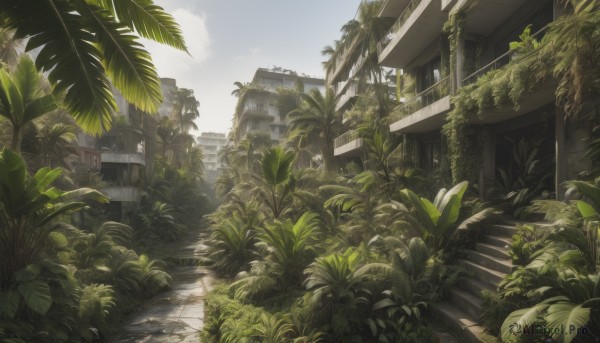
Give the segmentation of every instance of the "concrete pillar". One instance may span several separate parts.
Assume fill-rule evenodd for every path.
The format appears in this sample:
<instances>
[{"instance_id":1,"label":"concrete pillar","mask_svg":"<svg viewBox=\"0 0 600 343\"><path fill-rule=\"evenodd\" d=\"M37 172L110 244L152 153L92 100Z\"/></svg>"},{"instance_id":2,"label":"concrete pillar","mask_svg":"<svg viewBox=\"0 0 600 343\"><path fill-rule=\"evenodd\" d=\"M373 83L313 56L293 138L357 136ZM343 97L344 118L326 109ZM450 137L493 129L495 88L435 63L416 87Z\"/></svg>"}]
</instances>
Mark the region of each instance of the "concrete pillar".
<instances>
[{"instance_id":1,"label":"concrete pillar","mask_svg":"<svg viewBox=\"0 0 600 343\"><path fill-rule=\"evenodd\" d=\"M465 78L464 71L465 56L464 47L464 40L460 39L457 43L456 50L456 55L455 78L456 78L455 85L454 94L462 85L463 79Z\"/></svg>"},{"instance_id":2,"label":"concrete pillar","mask_svg":"<svg viewBox=\"0 0 600 343\"><path fill-rule=\"evenodd\" d=\"M563 111L558 105L555 109L555 162L555 191L557 200L563 200L565 191L562 185L567 179L567 162L565 145L566 147L566 135L565 116Z\"/></svg>"},{"instance_id":3,"label":"concrete pillar","mask_svg":"<svg viewBox=\"0 0 600 343\"><path fill-rule=\"evenodd\" d=\"M496 140L495 133L491 127L486 126L481 129L482 139L482 150L483 156L479 179L480 197L484 200L486 188L494 183L496 167L495 168Z\"/></svg>"}]
</instances>

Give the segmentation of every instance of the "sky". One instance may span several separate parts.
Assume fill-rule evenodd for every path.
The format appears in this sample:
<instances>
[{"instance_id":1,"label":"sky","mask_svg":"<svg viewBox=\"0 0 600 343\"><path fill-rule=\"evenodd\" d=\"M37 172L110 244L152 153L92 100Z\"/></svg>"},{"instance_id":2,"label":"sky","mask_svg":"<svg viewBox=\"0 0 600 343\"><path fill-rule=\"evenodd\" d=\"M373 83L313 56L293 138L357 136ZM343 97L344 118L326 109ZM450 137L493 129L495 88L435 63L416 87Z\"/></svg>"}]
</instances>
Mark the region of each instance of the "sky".
<instances>
[{"instance_id":1,"label":"sky","mask_svg":"<svg viewBox=\"0 0 600 343\"><path fill-rule=\"evenodd\" d=\"M320 51L327 45L333 45L334 40L339 39L341 26L354 17L360 0L155 0L155 3L171 13L182 29L189 54L144 39L143 43L151 55L160 77L176 78L178 87L192 89L200 103L200 118L196 121L200 132L218 132L227 133L231 127L236 98L230 94L235 89L234 82L250 82L257 68L269 68L276 66L313 76L324 78L321 62L325 60Z\"/></svg>"}]
</instances>

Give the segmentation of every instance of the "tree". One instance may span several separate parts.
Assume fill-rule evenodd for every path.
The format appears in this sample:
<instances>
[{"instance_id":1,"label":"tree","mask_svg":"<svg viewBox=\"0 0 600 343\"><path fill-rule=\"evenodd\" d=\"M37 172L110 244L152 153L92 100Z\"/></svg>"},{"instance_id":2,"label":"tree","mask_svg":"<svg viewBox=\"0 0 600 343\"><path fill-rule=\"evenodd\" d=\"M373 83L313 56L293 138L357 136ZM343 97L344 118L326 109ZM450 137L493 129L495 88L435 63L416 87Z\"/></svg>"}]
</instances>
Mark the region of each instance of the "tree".
<instances>
[{"instance_id":1,"label":"tree","mask_svg":"<svg viewBox=\"0 0 600 343\"><path fill-rule=\"evenodd\" d=\"M177 103L176 112L177 120L179 124L181 133L187 133L192 127L194 130L198 130L198 126L193 121L200 116L198 108L199 104L194 95L194 91L190 89L181 88L177 90Z\"/></svg>"},{"instance_id":2,"label":"tree","mask_svg":"<svg viewBox=\"0 0 600 343\"><path fill-rule=\"evenodd\" d=\"M294 153L277 147L265 151L260 163L262 171L261 183L257 189L257 193L259 197L269 209L274 219L280 218L284 213L289 205L289 200L294 189L295 180L291 173L293 161L295 157Z\"/></svg>"},{"instance_id":3,"label":"tree","mask_svg":"<svg viewBox=\"0 0 600 343\"><path fill-rule=\"evenodd\" d=\"M326 171L335 171L337 168L334 158L334 140L338 133L338 129L341 125L341 118L335 109L337 100L332 89L328 88L324 96L316 89L311 90L309 94L301 94L303 103L299 109L290 113L290 125L292 129L299 129L304 133L315 146L319 146L324 162L324 167Z\"/></svg>"},{"instance_id":4,"label":"tree","mask_svg":"<svg viewBox=\"0 0 600 343\"><path fill-rule=\"evenodd\" d=\"M116 105L111 89L111 84L121 91L127 100L143 111L155 113L162 99L159 80L150 56L139 41L137 35L186 51L181 31L173 18L151 0L45 0L5 0L0 5L0 14L3 28L14 29L16 38L29 38L25 51L40 49L36 59L37 68L48 73L48 79L53 86L55 95L64 93L64 105L85 131L92 134L100 134L111 127L111 114Z\"/></svg>"},{"instance_id":5,"label":"tree","mask_svg":"<svg viewBox=\"0 0 600 343\"><path fill-rule=\"evenodd\" d=\"M20 59L18 64L13 72L9 74L4 70L0 70L0 116L4 117L10 121L13 130L12 137L11 148L17 152L21 152L21 144L23 133L23 129L28 123L41 116L56 109L56 104L52 95L45 95L40 85L40 76L35 67L34 62L26 55Z\"/></svg>"}]
</instances>

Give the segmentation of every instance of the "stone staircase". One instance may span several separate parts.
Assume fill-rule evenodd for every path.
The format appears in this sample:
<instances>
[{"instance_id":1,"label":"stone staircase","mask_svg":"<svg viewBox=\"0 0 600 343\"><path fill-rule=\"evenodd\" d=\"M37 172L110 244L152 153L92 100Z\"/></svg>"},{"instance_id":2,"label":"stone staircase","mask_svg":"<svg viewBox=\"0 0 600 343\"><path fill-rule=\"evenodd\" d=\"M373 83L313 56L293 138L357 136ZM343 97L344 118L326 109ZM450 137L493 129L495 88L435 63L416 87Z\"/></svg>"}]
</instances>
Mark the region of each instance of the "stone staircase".
<instances>
[{"instance_id":1,"label":"stone staircase","mask_svg":"<svg viewBox=\"0 0 600 343\"><path fill-rule=\"evenodd\" d=\"M494 341L493 337L486 333L480 323L480 319L483 312L483 301L481 295L482 290L495 291L500 281L513 270L512 262L508 254L510 244L512 240L512 235L516 233L516 227L526 223L505 219L499 224L487 224L484 229L482 238L475 244L474 249L468 251L465 259L459 260L458 264L464 267L471 276L462 278L455 287L451 289L449 298L444 302L432 305L432 309L435 316L440 319L450 328L452 332L459 335L459 341L475 343ZM536 225L539 223L527 223ZM485 339L486 335L490 339Z\"/></svg>"}]
</instances>

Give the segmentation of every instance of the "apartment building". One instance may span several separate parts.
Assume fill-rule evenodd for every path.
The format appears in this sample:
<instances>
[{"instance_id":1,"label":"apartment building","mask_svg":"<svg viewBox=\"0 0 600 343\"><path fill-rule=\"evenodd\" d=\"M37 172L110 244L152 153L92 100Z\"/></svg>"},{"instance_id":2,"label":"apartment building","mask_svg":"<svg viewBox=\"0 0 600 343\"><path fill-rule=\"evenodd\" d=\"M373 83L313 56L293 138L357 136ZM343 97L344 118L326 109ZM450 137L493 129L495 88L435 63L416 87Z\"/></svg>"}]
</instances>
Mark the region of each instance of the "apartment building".
<instances>
[{"instance_id":1,"label":"apartment building","mask_svg":"<svg viewBox=\"0 0 600 343\"><path fill-rule=\"evenodd\" d=\"M113 124L111 130L105 133L100 137L93 137L82 133L78 134L78 159L72 163L75 168L99 172L106 186L100 190L110 198L107 208L109 216L115 220L119 220L126 214L136 208L142 197L147 180L152 176L156 149L157 116L146 113L141 111L127 101L118 90L113 89L114 95L118 110L113 115ZM174 79L163 78L160 83L165 97L159 109L158 117L170 116L176 100L176 84Z\"/></svg>"},{"instance_id":2,"label":"apartment building","mask_svg":"<svg viewBox=\"0 0 600 343\"><path fill-rule=\"evenodd\" d=\"M322 92L324 91L324 80L319 78L303 75L299 75L295 72L290 70L275 67L270 69L266 68L258 68L254 75L249 87L239 105L239 112L235 119L235 123L237 134L234 140L238 141L250 134L268 136L273 142L277 142L284 137L287 131L287 120L284 113L279 113L279 109L277 105L277 89L295 89L300 84L304 92L308 92L313 89L317 89Z\"/></svg>"},{"instance_id":3,"label":"apartment building","mask_svg":"<svg viewBox=\"0 0 600 343\"><path fill-rule=\"evenodd\" d=\"M141 199L144 192L146 159L145 150L146 135L144 133L144 126L146 119L149 115L140 111L132 105L127 102L119 92L115 90L115 99L119 109L114 115L113 127L97 140L97 148L101 154L101 166L100 171L103 181L108 185L100 190L110 197L109 214L115 218L120 218L128 212L134 209Z\"/></svg>"},{"instance_id":4,"label":"apartment building","mask_svg":"<svg viewBox=\"0 0 600 343\"><path fill-rule=\"evenodd\" d=\"M565 10L557 0L528 1L524 0L497 1L493 0L468 1L460 0L385 0L378 16L395 19L393 26L378 44L377 55L379 66L397 69L405 84L412 84L403 94L403 102L392 111L389 128L391 132L408 136L415 152L414 165L425 170L434 170L448 163L447 139L442 135L442 128L448 120L447 116L454 108L451 100L462 87L476 83L478 79L508 64L516 55L509 48L509 43L519 41L521 33L529 26L534 39L541 40L545 32L544 28ZM559 197L564 193L560 185L565 181L576 177L581 170L589 170L589 163L583 159L584 149L583 139L589 136L589 127L575 124L565 126L563 110L555 104L556 80L548 80L520 99L517 105L510 103L500 107L493 107L468 123L470 134L480 147L482 164L476 182L482 196L496 178L497 168L509 168L511 147L507 142L525 137L542 141L542 154L555 161L553 184L548 185ZM342 98L356 96L351 87L352 75L360 66L360 61L351 67L345 58L350 52L342 55L336 64L337 68L327 76L327 81ZM339 157L361 156L363 139L350 127L347 132L336 139L334 154ZM447 29L452 16L460 13L461 38L451 50ZM338 108L343 111L350 101L340 101Z\"/></svg>"},{"instance_id":5,"label":"apartment building","mask_svg":"<svg viewBox=\"0 0 600 343\"><path fill-rule=\"evenodd\" d=\"M414 166L431 171L441 168L449 163L447 156L466 152L449 152L449 140L441 130L460 103L455 100L465 98L464 90L486 94L489 98L473 97L478 101L488 101L487 106L471 105L481 109L473 116L466 117L463 147L476 153L477 165L470 165L476 177L469 181L477 185L481 197L485 197L487 189L498 179L498 169L508 170L513 167L512 143L526 138L539 142L539 155L555 163L548 171L552 174L547 186L559 198L564 194L563 183L567 180L576 178L581 171L590 170L590 161L585 158L585 139L590 137L591 127L585 123L565 122L563 108L556 105L557 80L548 77L541 83L531 82L523 96L498 103L493 97L502 95L482 92L492 78L521 62L516 49L510 49L510 43L522 41L520 35L529 27L529 39L540 41L546 32L546 26L564 13L564 4L555 0L478 0L383 0L379 17L395 18L395 23L378 44L377 54L379 65L399 70L404 81L411 86L404 90L403 101L390 115L389 132L407 136L413 144ZM491 257L476 251L465 263L466 268L472 271L478 280L471 280L453 291L450 302L434 307L435 311L458 328L469 342L479 342L478 337L484 330L479 323L478 312L481 307L480 291L499 280L495 273L498 257ZM363 141L355 131L350 130L336 140L335 156L349 156L360 153ZM335 73L327 77L338 90L348 86Z\"/></svg>"},{"instance_id":6,"label":"apartment building","mask_svg":"<svg viewBox=\"0 0 600 343\"><path fill-rule=\"evenodd\" d=\"M334 155L346 161L358 161L363 158L364 152L362 139L352 126L348 113L352 108L359 96L373 90L374 85L386 86L390 98L396 99L395 83L386 79L385 74L393 74L393 69L380 65L377 69L372 66L377 63L377 51L369 48L362 42L356 39L347 46L345 50L341 51L331 63L333 67L326 72L326 85L332 89L337 98L336 110L342 114L342 122L345 133L336 139ZM353 21L361 22L361 6L368 6L375 7L380 6L380 1L362 0ZM376 83L374 76L378 79Z\"/></svg>"},{"instance_id":7,"label":"apartment building","mask_svg":"<svg viewBox=\"0 0 600 343\"><path fill-rule=\"evenodd\" d=\"M210 183L214 183L218 177L221 168L223 167L219 158L219 151L228 144L228 139L225 133L203 132L197 138L197 142L202 148L204 156L203 161L205 172L205 180Z\"/></svg>"},{"instance_id":8,"label":"apartment building","mask_svg":"<svg viewBox=\"0 0 600 343\"><path fill-rule=\"evenodd\" d=\"M160 78L161 90L163 97L163 101L158 109L158 113L159 119L163 117L168 117L170 118L174 116L175 111L177 104L178 98L178 89L177 84L175 79L171 78Z\"/></svg>"}]
</instances>

